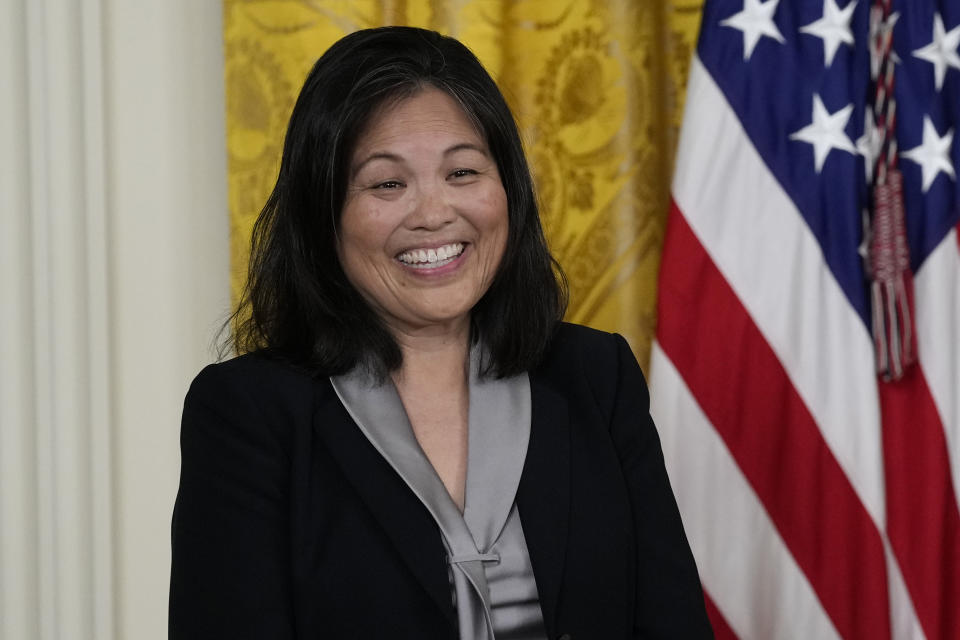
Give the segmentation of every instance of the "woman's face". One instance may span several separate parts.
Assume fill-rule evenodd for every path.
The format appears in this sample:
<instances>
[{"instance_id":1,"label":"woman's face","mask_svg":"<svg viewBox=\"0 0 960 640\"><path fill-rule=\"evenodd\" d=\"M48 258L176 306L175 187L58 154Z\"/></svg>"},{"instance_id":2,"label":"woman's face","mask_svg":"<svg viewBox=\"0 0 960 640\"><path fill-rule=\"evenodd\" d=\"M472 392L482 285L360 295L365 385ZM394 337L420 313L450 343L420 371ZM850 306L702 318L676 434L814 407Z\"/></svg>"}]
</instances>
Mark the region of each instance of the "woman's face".
<instances>
[{"instance_id":1,"label":"woman's face","mask_svg":"<svg viewBox=\"0 0 960 640\"><path fill-rule=\"evenodd\" d=\"M427 328L463 329L468 324L470 311L488 289L504 253L508 231L507 199L496 164L484 140L455 101L440 89L428 88L375 112L358 140L352 154L346 198L340 222L338 256L348 278L393 332L414 333Z\"/></svg>"}]
</instances>

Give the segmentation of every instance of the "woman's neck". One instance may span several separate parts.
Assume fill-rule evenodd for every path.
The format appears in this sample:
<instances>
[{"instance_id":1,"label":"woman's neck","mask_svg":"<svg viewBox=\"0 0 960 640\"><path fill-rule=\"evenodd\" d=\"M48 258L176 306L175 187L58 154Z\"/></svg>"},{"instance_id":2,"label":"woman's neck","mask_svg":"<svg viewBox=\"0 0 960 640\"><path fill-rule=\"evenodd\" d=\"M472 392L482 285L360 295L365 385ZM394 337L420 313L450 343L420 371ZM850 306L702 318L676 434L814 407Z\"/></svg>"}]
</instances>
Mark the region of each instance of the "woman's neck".
<instances>
[{"instance_id":1,"label":"woman's neck","mask_svg":"<svg viewBox=\"0 0 960 640\"><path fill-rule=\"evenodd\" d=\"M415 437L455 503L462 510L464 506L468 443L468 423L469 403L468 370L469 325L456 333L439 333L434 331L396 337L403 355L402 367L391 375L410 422Z\"/></svg>"},{"instance_id":2,"label":"woman's neck","mask_svg":"<svg viewBox=\"0 0 960 640\"><path fill-rule=\"evenodd\" d=\"M469 321L465 321L454 326L444 327L434 327L418 330L399 331L394 334L403 357L401 368L392 374L396 386L419 387L425 385L436 390L459 390L465 388L468 372L467 368L469 348Z\"/></svg>"}]
</instances>

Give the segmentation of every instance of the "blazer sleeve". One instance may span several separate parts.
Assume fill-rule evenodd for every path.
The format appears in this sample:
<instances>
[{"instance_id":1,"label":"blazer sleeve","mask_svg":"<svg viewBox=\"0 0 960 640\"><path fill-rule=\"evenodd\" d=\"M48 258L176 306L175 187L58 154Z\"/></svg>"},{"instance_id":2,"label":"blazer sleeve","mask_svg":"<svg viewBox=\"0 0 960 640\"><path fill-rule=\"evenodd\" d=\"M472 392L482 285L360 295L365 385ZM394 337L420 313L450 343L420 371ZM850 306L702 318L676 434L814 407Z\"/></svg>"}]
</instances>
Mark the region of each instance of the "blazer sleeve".
<instances>
[{"instance_id":1,"label":"blazer sleeve","mask_svg":"<svg viewBox=\"0 0 960 640\"><path fill-rule=\"evenodd\" d=\"M649 411L649 392L642 372L626 341L616 334L618 367L617 386L611 418L611 436L617 449L629 492L634 519L637 568L634 638L712 638L713 634L706 612L700 580L666 471L659 438Z\"/></svg>"},{"instance_id":2,"label":"blazer sleeve","mask_svg":"<svg viewBox=\"0 0 960 640\"><path fill-rule=\"evenodd\" d=\"M229 638L283 640L293 637L290 587L288 519L287 515L289 463L276 429L261 412L256 401L263 388L232 362L208 367L194 380L185 400L181 432L181 479L172 522L172 560L169 619L169 637L173 640Z\"/></svg>"}]
</instances>

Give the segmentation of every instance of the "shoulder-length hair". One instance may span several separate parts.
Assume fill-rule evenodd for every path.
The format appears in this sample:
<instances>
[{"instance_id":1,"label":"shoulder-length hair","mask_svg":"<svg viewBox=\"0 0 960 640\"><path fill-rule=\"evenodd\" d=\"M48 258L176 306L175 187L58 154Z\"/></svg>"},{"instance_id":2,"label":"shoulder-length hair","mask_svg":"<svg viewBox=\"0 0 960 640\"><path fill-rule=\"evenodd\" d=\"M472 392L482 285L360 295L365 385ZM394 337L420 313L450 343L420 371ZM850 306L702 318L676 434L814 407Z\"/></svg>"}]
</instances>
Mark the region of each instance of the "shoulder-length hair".
<instances>
[{"instance_id":1,"label":"shoulder-length hair","mask_svg":"<svg viewBox=\"0 0 960 640\"><path fill-rule=\"evenodd\" d=\"M400 367L402 352L384 324L348 280L338 260L337 230L345 199L351 155L357 138L372 114L387 101L406 98L426 87L436 87L453 97L484 136L498 168L508 202L508 235L505 253L489 289L471 311L471 340L482 340L487 354L482 373L502 377L529 370L539 362L566 307L566 290L564 275L546 247L530 173L517 127L501 92L477 59L461 42L431 31L406 27L387 27L354 32L338 41L318 59L305 81L290 118L277 182L254 226L247 283L242 299L227 324L234 329L230 342L237 353L262 351L304 367L315 375L338 375L362 365L381 376Z\"/></svg>"}]
</instances>

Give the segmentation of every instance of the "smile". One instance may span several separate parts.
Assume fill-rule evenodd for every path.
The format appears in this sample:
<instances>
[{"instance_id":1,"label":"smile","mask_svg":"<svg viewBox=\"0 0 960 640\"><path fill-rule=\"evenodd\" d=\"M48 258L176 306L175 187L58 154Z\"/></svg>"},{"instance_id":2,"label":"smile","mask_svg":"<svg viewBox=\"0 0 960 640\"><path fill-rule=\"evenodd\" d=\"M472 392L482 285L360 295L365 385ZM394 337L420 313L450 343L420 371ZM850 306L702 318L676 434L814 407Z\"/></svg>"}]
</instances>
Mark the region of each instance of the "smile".
<instances>
[{"instance_id":1,"label":"smile","mask_svg":"<svg viewBox=\"0 0 960 640\"><path fill-rule=\"evenodd\" d=\"M436 248L424 249L413 249L403 252L397 256L397 260L408 266L419 269L432 269L440 267L450 263L462 254L464 250L464 244L459 242L441 246Z\"/></svg>"}]
</instances>

